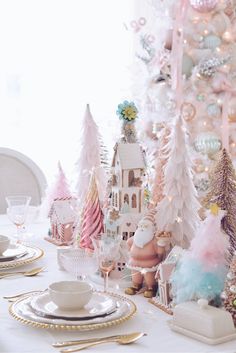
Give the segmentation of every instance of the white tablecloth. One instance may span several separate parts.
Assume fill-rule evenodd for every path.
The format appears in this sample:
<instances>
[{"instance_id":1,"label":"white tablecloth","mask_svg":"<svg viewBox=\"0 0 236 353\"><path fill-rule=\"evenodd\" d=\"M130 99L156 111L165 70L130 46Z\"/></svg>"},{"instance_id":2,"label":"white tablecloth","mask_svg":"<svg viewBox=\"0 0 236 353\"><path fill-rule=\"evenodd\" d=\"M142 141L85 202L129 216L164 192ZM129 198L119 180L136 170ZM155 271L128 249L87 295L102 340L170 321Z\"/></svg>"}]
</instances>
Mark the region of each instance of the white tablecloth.
<instances>
[{"instance_id":1,"label":"white tablecloth","mask_svg":"<svg viewBox=\"0 0 236 353\"><path fill-rule=\"evenodd\" d=\"M176 352L187 353L196 352L200 353L217 352L223 353L225 352L236 353L236 341L231 342L215 346L209 346L171 331L167 325L167 321L171 317L149 303L141 294L129 298L136 303L138 310L136 315L128 321L112 328L80 333L78 332L65 332L49 330L37 329L23 325L15 320L9 315L8 310L9 303L1 297L4 295L10 295L29 290L44 289L52 282L72 278L69 274L58 269L56 254L56 246L47 242L43 239L47 232L50 225L45 221L32 224L27 229L34 234L30 240L32 244L37 245L45 251L45 256L37 262L23 267L21 269L28 269L38 266L45 266L46 271L34 277L17 277L0 280L0 353L40 353L59 352L59 350L50 346L54 341L93 337L98 337L137 331L146 332L148 336L142 338L135 343L128 346L124 346L113 343L106 344L91 348L90 352L106 352L133 353L146 352L150 353L157 352ZM0 234L11 235L14 231L14 226L10 224L5 216L0 216Z\"/></svg>"}]
</instances>

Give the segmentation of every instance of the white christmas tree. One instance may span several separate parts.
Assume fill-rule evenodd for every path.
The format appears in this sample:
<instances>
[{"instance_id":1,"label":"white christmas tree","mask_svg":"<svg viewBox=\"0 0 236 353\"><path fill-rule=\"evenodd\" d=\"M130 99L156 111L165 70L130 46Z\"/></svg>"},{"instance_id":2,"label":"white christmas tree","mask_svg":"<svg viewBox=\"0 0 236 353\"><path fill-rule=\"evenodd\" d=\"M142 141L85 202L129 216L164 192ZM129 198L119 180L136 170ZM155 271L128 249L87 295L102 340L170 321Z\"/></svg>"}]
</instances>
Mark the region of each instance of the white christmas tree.
<instances>
[{"instance_id":1,"label":"white christmas tree","mask_svg":"<svg viewBox=\"0 0 236 353\"><path fill-rule=\"evenodd\" d=\"M199 221L198 210L200 206L197 199L197 194L193 183L190 154L187 139L187 134L184 122L181 116L178 116L174 122L167 147L169 152L166 157L168 161L165 168L164 189L164 199L158 204L157 221L157 225L160 230L167 230L172 232L173 243L188 249L191 239L195 236L195 231Z\"/></svg>"},{"instance_id":2,"label":"white christmas tree","mask_svg":"<svg viewBox=\"0 0 236 353\"><path fill-rule=\"evenodd\" d=\"M80 204L83 205L88 189L92 171L94 169L95 171L100 201L103 202L105 196L105 192L107 180L106 174L104 170L101 165L101 161L100 136L97 124L96 124L90 111L89 105L87 104L82 127L82 133L80 142L81 144L81 148L79 157L76 163L77 175L77 182L76 184L77 196Z\"/></svg>"}]
</instances>

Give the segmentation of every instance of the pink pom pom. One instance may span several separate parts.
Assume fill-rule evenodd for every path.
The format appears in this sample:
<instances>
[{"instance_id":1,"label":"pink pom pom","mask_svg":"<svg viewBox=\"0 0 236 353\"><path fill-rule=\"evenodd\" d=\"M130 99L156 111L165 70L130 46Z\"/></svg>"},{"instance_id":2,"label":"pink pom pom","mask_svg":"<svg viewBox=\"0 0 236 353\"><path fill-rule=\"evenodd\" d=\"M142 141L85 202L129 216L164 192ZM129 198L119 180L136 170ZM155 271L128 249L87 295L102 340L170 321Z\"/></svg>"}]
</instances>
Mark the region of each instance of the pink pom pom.
<instances>
[{"instance_id":1,"label":"pink pom pom","mask_svg":"<svg viewBox=\"0 0 236 353\"><path fill-rule=\"evenodd\" d=\"M217 266L225 265L226 261L225 255L226 255L229 246L229 242L226 236L221 230L221 219L224 215L224 211L220 211L218 215L216 216L209 214L205 221L203 222L201 227L196 237L192 240L190 248L189 256L197 260L204 266L206 270L213 270L217 268Z\"/></svg>"},{"instance_id":2,"label":"pink pom pom","mask_svg":"<svg viewBox=\"0 0 236 353\"><path fill-rule=\"evenodd\" d=\"M206 13L212 11L215 7L217 3L217 0L190 0L190 5L197 11L202 13Z\"/></svg>"}]
</instances>

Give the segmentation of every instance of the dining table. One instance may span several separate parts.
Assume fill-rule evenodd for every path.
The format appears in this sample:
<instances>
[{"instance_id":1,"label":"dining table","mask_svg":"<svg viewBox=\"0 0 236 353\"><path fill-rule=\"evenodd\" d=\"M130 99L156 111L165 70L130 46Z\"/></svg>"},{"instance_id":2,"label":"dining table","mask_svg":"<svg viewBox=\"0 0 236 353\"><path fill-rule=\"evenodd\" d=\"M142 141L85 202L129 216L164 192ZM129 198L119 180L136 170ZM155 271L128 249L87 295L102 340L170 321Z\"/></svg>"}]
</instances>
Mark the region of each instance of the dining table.
<instances>
[{"instance_id":1,"label":"dining table","mask_svg":"<svg viewBox=\"0 0 236 353\"><path fill-rule=\"evenodd\" d=\"M29 237L27 243L37 247L44 251L44 256L34 262L15 269L20 271L29 270L40 266L45 267L43 271L37 275L32 277L20 276L22 275L0 279L0 353L56 353L60 350L52 346L53 342L60 341L80 339L94 338L119 334L125 334L135 332L142 332L148 334L134 343L127 345L121 345L117 343L107 343L86 349L87 351L96 352L142 353L146 352L151 353L157 352L180 353L208 353L212 352L229 353L236 353L236 341L232 341L214 346L206 344L172 331L169 327L168 322L172 317L151 303L144 297L142 293L127 297L135 303L137 310L133 317L126 321L116 326L89 331L68 331L38 328L26 325L14 319L9 313L9 302L2 296L14 295L22 292L47 289L50 284L54 282L74 279L73 275L59 268L57 257L57 246L45 240L50 227L49 220L43 217L38 217L30 222L27 226L27 232L29 232ZM0 234L10 236L15 232L14 226L9 220L6 215L0 215ZM122 287L118 281L118 286L112 286L109 290L122 296L126 296ZM93 285L96 290L103 290L102 283L94 281ZM6 268L6 273L10 270Z\"/></svg>"}]
</instances>

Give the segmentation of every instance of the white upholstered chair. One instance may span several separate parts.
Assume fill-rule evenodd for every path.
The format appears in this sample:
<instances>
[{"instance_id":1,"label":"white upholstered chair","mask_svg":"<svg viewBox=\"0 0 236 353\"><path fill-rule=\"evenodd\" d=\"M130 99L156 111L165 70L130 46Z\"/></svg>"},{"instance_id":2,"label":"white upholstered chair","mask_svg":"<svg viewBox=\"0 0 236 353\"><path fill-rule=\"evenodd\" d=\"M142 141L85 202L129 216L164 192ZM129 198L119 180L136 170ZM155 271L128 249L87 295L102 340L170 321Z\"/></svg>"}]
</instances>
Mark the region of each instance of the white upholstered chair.
<instances>
[{"instance_id":1,"label":"white upholstered chair","mask_svg":"<svg viewBox=\"0 0 236 353\"><path fill-rule=\"evenodd\" d=\"M17 151L7 148L0 147L0 214L6 213L7 204L6 206L5 196L10 195L27 195L31 196L31 205L37 206L40 205L42 197L44 196L45 190L47 184L45 176L41 170L30 158L23 154Z\"/></svg>"}]
</instances>

